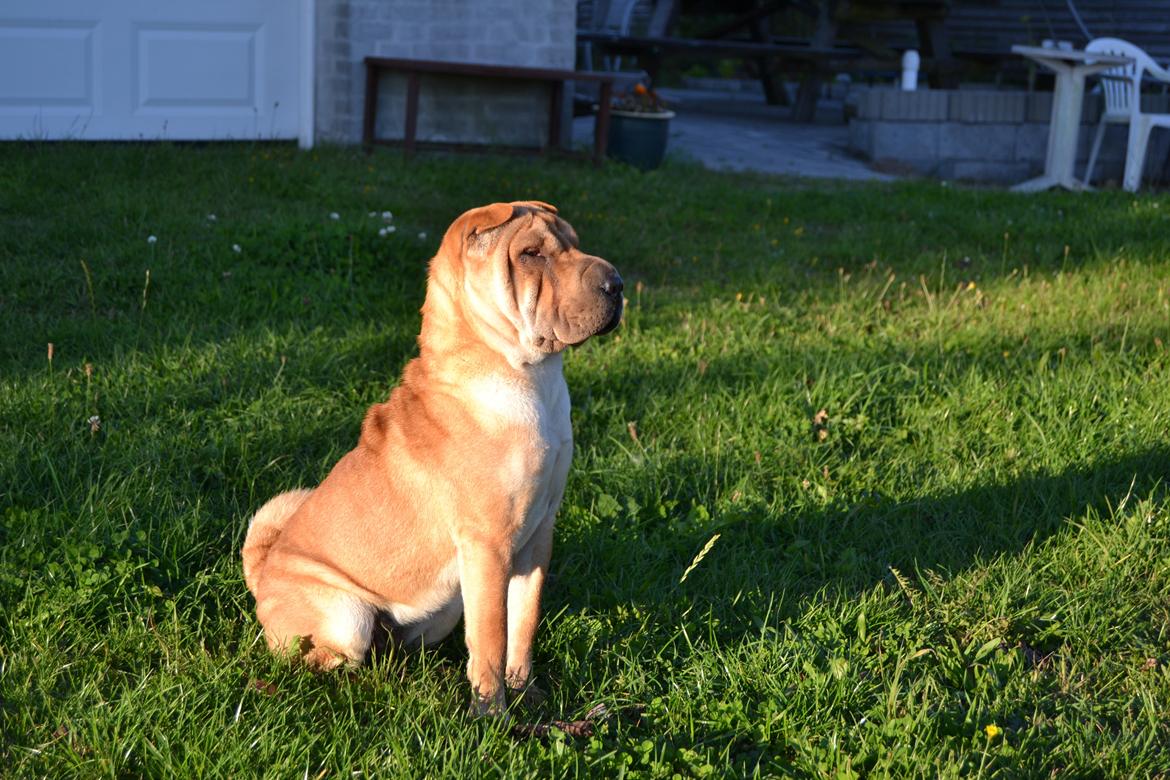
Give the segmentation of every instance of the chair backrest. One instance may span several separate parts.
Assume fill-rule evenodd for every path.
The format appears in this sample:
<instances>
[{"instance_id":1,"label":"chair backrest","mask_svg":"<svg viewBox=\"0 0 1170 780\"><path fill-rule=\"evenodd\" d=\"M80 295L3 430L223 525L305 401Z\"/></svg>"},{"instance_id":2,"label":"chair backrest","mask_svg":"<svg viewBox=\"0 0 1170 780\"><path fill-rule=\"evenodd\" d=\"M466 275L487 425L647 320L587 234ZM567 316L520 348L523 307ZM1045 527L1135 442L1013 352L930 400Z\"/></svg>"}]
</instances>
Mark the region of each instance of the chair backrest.
<instances>
[{"instance_id":1,"label":"chair backrest","mask_svg":"<svg viewBox=\"0 0 1170 780\"><path fill-rule=\"evenodd\" d=\"M1105 72L1102 84L1105 100L1105 114L1111 116L1129 116L1132 111L1140 110L1140 98L1141 80L1144 72L1154 64L1152 58L1141 48L1127 41L1116 38L1098 38L1089 42L1084 49L1088 52L1126 56L1133 59L1133 63L1110 69Z\"/></svg>"},{"instance_id":2,"label":"chair backrest","mask_svg":"<svg viewBox=\"0 0 1170 780\"><path fill-rule=\"evenodd\" d=\"M637 0L598 0L594 6L594 14L593 25L595 31L623 35L630 34L634 10L637 5Z\"/></svg>"},{"instance_id":3,"label":"chair backrest","mask_svg":"<svg viewBox=\"0 0 1170 780\"><path fill-rule=\"evenodd\" d=\"M593 8L592 31L624 36L630 35L635 10L640 0L595 0ZM621 56L604 55L602 59L603 70L615 72L621 71ZM591 44L586 43L579 46L585 70L593 70L593 53Z\"/></svg>"}]
</instances>

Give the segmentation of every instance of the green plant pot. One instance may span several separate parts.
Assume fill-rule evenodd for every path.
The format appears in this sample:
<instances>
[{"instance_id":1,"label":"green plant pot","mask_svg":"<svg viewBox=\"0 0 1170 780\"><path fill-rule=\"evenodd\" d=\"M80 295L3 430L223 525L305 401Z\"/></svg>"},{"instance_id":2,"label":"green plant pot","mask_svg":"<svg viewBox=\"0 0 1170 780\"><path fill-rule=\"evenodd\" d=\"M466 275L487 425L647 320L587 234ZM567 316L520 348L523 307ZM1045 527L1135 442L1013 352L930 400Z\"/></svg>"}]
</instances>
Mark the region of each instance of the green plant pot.
<instances>
[{"instance_id":1,"label":"green plant pot","mask_svg":"<svg viewBox=\"0 0 1170 780\"><path fill-rule=\"evenodd\" d=\"M651 114L616 110L611 112L607 146L609 156L643 170L656 169L663 161L667 146L670 120L675 114L669 111Z\"/></svg>"}]
</instances>

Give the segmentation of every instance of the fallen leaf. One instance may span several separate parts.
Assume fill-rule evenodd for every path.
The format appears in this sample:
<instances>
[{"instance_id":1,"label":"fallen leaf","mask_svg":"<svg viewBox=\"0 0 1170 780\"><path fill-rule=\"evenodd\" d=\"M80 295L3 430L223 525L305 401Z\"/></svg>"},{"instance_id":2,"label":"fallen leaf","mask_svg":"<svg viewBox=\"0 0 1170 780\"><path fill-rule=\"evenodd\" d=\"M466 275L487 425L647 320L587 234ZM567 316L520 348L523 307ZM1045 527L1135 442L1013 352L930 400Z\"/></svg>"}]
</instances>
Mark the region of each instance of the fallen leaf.
<instances>
[{"instance_id":1,"label":"fallen leaf","mask_svg":"<svg viewBox=\"0 0 1170 780\"><path fill-rule=\"evenodd\" d=\"M270 682L259 679L255 679L251 684L254 689L268 696L275 696L279 693L277 686Z\"/></svg>"}]
</instances>

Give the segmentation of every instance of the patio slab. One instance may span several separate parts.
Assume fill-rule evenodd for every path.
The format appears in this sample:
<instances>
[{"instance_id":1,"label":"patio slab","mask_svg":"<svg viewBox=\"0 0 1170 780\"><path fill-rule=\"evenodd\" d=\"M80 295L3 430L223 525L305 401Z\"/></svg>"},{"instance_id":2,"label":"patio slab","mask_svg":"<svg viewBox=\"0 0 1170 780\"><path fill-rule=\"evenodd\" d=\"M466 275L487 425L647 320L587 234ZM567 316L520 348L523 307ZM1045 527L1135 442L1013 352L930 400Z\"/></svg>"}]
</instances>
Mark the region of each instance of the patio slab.
<instances>
[{"instance_id":1,"label":"patio slab","mask_svg":"<svg viewBox=\"0 0 1170 780\"><path fill-rule=\"evenodd\" d=\"M796 123L787 119L789 108L766 105L760 95L663 88L660 93L676 113L671 125L668 154L689 156L711 170L745 171L815 178L884 181L895 179L891 175L872 170L867 163L849 152L849 127L840 121L840 108L828 102L815 124ZM592 132L592 117L580 117L573 120L574 145L589 144Z\"/></svg>"}]
</instances>

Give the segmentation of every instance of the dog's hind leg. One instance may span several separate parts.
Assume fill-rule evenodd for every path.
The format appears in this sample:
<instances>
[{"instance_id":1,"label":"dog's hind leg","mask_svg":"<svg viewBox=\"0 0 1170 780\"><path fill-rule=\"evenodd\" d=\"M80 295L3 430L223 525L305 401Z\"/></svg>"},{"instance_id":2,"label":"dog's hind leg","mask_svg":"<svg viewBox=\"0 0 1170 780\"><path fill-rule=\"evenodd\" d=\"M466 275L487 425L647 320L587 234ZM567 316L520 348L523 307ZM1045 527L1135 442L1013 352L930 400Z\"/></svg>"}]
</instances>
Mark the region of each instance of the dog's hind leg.
<instances>
[{"instance_id":1,"label":"dog's hind leg","mask_svg":"<svg viewBox=\"0 0 1170 780\"><path fill-rule=\"evenodd\" d=\"M245 581L252 594L257 594L262 571L271 548L279 536L285 524L312 493L312 489L299 489L280 494L270 500L261 507L250 521L244 545L241 551Z\"/></svg>"},{"instance_id":2,"label":"dog's hind leg","mask_svg":"<svg viewBox=\"0 0 1170 780\"><path fill-rule=\"evenodd\" d=\"M317 670L326 671L342 665L357 666L364 661L371 646L377 609L354 595L328 586L303 587L261 600L257 607L257 615L263 625L268 645L275 650L298 650L306 664Z\"/></svg>"}]
</instances>

